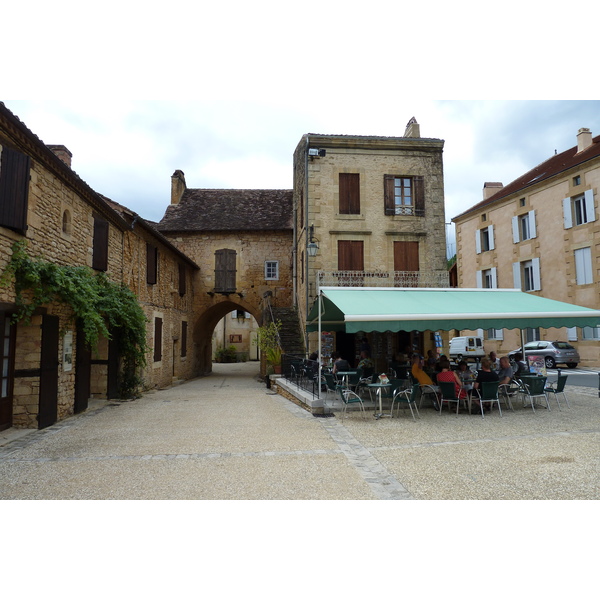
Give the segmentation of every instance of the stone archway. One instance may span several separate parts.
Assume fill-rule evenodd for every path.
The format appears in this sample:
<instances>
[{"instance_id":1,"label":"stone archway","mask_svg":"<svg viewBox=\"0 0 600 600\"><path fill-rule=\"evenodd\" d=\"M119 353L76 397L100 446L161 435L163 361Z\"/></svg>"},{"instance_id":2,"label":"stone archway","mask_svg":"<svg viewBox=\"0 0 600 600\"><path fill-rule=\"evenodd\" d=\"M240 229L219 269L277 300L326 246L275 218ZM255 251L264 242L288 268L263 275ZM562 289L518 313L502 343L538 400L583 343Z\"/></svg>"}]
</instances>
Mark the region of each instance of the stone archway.
<instances>
[{"instance_id":1,"label":"stone archway","mask_svg":"<svg viewBox=\"0 0 600 600\"><path fill-rule=\"evenodd\" d=\"M243 310L251 314L260 326L262 323L262 312L255 307L250 305L242 300L231 300L225 297L223 300L217 301L212 305L206 308L198 318L195 323L193 331L193 341L197 348L198 365L195 371L200 375L209 375L212 371L212 335L216 327L220 320L234 310Z\"/></svg>"}]
</instances>

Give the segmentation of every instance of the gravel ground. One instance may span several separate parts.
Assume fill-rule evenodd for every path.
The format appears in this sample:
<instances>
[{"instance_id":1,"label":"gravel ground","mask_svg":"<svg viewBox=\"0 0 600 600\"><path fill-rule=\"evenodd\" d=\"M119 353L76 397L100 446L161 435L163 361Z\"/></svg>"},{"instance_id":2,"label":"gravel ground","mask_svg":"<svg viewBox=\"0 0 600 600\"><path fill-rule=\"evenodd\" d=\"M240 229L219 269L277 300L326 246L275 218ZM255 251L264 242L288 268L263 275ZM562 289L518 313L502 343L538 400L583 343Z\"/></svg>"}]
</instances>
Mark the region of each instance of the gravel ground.
<instances>
[{"instance_id":1,"label":"gravel ground","mask_svg":"<svg viewBox=\"0 0 600 600\"><path fill-rule=\"evenodd\" d=\"M214 374L166 390L156 391L130 403L94 401L87 412L40 431L35 431L17 439L0 438L0 499L303 499L405 499L429 500L574 499L587 500L599 498L600 448L600 417L598 391L590 388L567 388L572 408L533 411L516 403L514 412L506 410L502 419L497 412L487 416L440 414L425 406L415 423L407 412L398 418L374 419L370 411L366 420L356 412L345 418L317 418L272 392L256 379L257 363L242 363L233 365L215 365Z\"/></svg>"}]
</instances>

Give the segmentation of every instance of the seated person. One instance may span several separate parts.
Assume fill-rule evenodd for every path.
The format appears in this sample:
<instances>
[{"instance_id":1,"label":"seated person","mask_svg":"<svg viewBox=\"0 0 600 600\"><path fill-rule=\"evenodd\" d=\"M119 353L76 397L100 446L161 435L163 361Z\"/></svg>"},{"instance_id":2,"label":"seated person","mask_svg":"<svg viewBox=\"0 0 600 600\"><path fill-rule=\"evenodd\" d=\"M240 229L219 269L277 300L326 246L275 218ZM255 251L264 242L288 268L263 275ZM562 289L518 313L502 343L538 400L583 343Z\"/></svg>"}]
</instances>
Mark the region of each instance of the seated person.
<instances>
[{"instance_id":1,"label":"seated person","mask_svg":"<svg viewBox=\"0 0 600 600\"><path fill-rule=\"evenodd\" d=\"M338 352L333 352L332 354L333 370L332 368L333 375L340 371L349 371L351 368L347 360L342 358Z\"/></svg>"},{"instance_id":2,"label":"seated person","mask_svg":"<svg viewBox=\"0 0 600 600\"><path fill-rule=\"evenodd\" d=\"M371 374L374 370L374 364L372 360L369 355L369 351L363 350L360 354L360 360L357 366L357 369L362 369L363 372Z\"/></svg>"},{"instance_id":3,"label":"seated person","mask_svg":"<svg viewBox=\"0 0 600 600\"><path fill-rule=\"evenodd\" d=\"M469 391L473 388L472 384L475 378L474 373L470 370L466 361L463 360L458 363L458 369L457 373L463 385L463 388Z\"/></svg>"},{"instance_id":4,"label":"seated person","mask_svg":"<svg viewBox=\"0 0 600 600\"><path fill-rule=\"evenodd\" d=\"M461 380L456 372L451 370L449 360L446 358L441 358L439 362L441 370L437 376L437 382L449 382L454 383L456 396L460 399L463 399L467 397L466 390L463 388Z\"/></svg>"},{"instance_id":5,"label":"seated person","mask_svg":"<svg viewBox=\"0 0 600 600\"><path fill-rule=\"evenodd\" d=\"M489 359L491 363L491 369L495 371L497 371L499 367L499 363L497 359L497 355L495 351L493 351L489 353Z\"/></svg>"},{"instance_id":6,"label":"seated person","mask_svg":"<svg viewBox=\"0 0 600 600\"><path fill-rule=\"evenodd\" d=\"M497 373L491 370L491 363L490 358L484 357L481 362L481 370L479 370L475 383L473 385L474 390L478 390L483 382L498 382L499 378ZM479 406L479 402L474 394L473 400L477 406Z\"/></svg>"},{"instance_id":7,"label":"seated person","mask_svg":"<svg viewBox=\"0 0 600 600\"><path fill-rule=\"evenodd\" d=\"M424 363L424 358L417 354L413 354L412 365L411 371L414 378L422 385L434 385L433 382L427 373L425 373L423 369Z\"/></svg>"},{"instance_id":8,"label":"seated person","mask_svg":"<svg viewBox=\"0 0 600 600\"><path fill-rule=\"evenodd\" d=\"M513 373L508 356L504 356L500 358L499 364L499 368L497 372L499 380L499 384L502 385L511 383L513 379Z\"/></svg>"},{"instance_id":9,"label":"seated person","mask_svg":"<svg viewBox=\"0 0 600 600\"><path fill-rule=\"evenodd\" d=\"M523 360L523 353L517 353L513 355L513 357L515 364L513 368L513 377L518 379L522 375L529 374L529 369Z\"/></svg>"}]
</instances>

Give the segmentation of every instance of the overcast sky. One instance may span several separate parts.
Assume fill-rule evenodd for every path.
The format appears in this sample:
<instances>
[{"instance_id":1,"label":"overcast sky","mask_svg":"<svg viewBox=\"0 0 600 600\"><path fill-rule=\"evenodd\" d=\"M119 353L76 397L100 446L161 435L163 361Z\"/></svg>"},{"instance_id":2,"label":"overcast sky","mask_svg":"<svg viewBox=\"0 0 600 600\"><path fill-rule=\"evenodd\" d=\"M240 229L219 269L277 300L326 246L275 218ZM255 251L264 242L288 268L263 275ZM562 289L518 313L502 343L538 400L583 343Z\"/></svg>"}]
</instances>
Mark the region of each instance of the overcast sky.
<instances>
[{"instance_id":1,"label":"overcast sky","mask_svg":"<svg viewBox=\"0 0 600 600\"><path fill-rule=\"evenodd\" d=\"M304 133L401 136L411 116L421 124L421 136L444 139L446 221L481 200L484 181L509 182L555 153L576 145L576 131L583 126L600 135L600 105L597 84L589 78L584 56L595 56L591 36L579 36L577 63L554 44L561 22L539 15L524 2L505 4L505 13L477 21L459 18L473 4L429 2L415 8L373 0L366 11L361 3L323 0L317 4L287 5L270 1L197 4L192 12L186 2L136 4L126 1L102 3L102 11L82 12L81 3L60 1L50 3L34 0L23 7L8 7L8 22L28 22L26 39L18 27L3 31L4 47L13 48L15 60L4 62L0 79L0 99L46 144L65 144L73 154L72 168L94 189L151 220L160 220L170 200L170 177L176 168L184 171L188 188L292 188L292 153ZM507 9L518 5L521 23L535 18L536 27L516 43L513 18Z\"/></svg>"}]
</instances>

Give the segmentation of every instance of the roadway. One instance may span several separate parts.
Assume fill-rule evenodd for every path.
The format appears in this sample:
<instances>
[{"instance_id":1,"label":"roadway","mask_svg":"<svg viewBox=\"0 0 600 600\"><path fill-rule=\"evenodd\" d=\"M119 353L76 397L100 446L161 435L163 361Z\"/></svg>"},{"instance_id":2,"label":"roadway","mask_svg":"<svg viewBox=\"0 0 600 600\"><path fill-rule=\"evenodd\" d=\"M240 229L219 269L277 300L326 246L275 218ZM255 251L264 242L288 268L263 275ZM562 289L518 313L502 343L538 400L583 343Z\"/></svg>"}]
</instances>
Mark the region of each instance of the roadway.
<instances>
[{"instance_id":1,"label":"roadway","mask_svg":"<svg viewBox=\"0 0 600 600\"><path fill-rule=\"evenodd\" d=\"M561 368L561 374L568 375L567 385L572 385L576 386L598 388L599 386L599 374L598 370L595 370L579 368L572 369L566 368ZM547 369L547 374L550 380L556 379L558 371L557 369Z\"/></svg>"}]
</instances>

